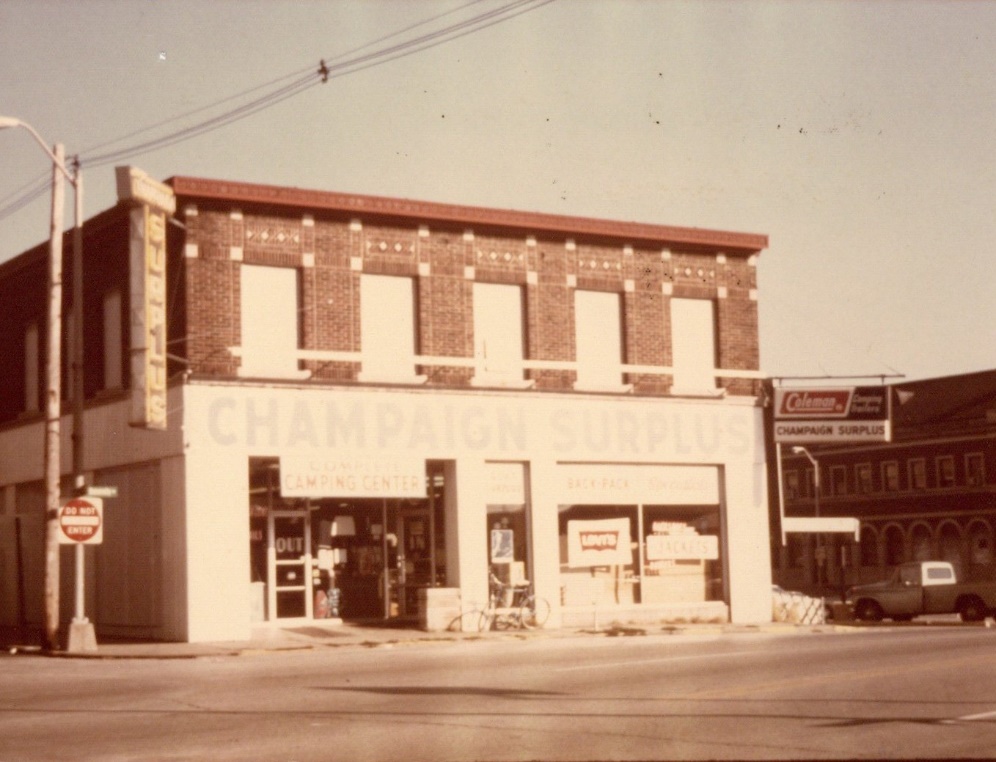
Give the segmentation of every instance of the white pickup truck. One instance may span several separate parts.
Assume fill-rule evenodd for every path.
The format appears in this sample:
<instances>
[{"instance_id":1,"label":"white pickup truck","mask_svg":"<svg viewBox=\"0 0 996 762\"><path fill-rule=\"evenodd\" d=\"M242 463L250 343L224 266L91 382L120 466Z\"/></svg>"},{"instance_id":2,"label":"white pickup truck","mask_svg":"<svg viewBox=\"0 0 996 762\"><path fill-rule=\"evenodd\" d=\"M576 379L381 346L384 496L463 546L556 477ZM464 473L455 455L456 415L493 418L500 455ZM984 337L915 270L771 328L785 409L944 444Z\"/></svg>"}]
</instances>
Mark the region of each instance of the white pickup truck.
<instances>
[{"instance_id":1,"label":"white pickup truck","mask_svg":"<svg viewBox=\"0 0 996 762\"><path fill-rule=\"evenodd\" d=\"M924 561L905 563L895 568L889 579L881 582L852 587L846 593L845 602L851 606L857 619L867 621L879 621L884 618L900 621L907 621L918 615L958 613L963 621L980 621L996 609L996 582L958 583L953 566L949 562Z\"/></svg>"}]
</instances>

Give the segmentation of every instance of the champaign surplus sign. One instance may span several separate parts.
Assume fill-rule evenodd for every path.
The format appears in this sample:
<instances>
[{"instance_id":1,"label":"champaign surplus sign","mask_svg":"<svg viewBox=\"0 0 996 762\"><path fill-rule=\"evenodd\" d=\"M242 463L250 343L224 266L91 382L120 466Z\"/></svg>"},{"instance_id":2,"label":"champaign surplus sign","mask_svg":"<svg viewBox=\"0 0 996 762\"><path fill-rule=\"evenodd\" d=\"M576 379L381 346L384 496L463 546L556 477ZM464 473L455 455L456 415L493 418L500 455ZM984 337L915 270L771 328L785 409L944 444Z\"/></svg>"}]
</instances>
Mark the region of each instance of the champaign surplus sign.
<instances>
[{"instance_id":1,"label":"champaign surplus sign","mask_svg":"<svg viewBox=\"0 0 996 762\"><path fill-rule=\"evenodd\" d=\"M821 388L779 388L775 390L775 441L781 443L858 442L882 442L891 440L889 393L888 386L873 387Z\"/></svg>"}]
</instances>

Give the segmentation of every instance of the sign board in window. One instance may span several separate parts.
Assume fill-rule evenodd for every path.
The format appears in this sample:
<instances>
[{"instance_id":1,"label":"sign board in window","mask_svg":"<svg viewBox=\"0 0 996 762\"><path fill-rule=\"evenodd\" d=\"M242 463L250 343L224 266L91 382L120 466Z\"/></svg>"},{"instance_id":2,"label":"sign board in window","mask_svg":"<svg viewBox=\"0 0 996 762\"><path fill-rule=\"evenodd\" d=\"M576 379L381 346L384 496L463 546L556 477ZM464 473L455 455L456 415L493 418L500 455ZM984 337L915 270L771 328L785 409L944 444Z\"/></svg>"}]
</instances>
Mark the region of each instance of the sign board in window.
<instances>
[{"instance_id":1,"label":"sign board in window","mask_svg":"<svg viewBox=\"0 0 996 762\"><path fill-rule=\"evenodd\" d=\"M524 468L522 463L496 463L485 463L485 483L486 497L485 501L487 505L521 505L525 503Z\"/></svg>"},{"instance_id":2,"label":"sign board in window","mask_svg":"<svg viewBox=\"0 0 996 762\"><path fill-rule=\"evenodd\" d=\"M585 567L615 565L629 565L633 563L633 553L629 517L597 520L571 520L567 521L568 563L570 567Z\"/></svg>"},{"instance_id":3,"label":"sign board in window","mask_svg":"<svg viewBox=\"0 0 996 762\"><path fill-rule=\"evenodd\" d=\"M325 452L284 454L280 458L280 490L283 497L379 497L384 498L399 497L420 498L426 496L425 462L422 458L400 454L378 454L364 455L346 454L339 456Z\"/></svg>"},{"instance_id":4,"label":"sign board in window","mask_svg":"<svg viewBox=\"0 0 996 762\"><path fill-rule=\"evenodd\" d=\"M646 557L647 561L666 560L717 560L719 556L718 538L713 535L700 535L693 533L681 534L652 534L647 537L646 548Z\"/></svg>"},{"instance_id":5,"label":"sign board in window","mask_svg":"<svg viewBox=\"0 0 996 762\"><path fill-rule=\"evenodd\" d=\"M557 491L558 502L565 504L591 504L714 505L719 503L717 467L711 466L685 466L560 464L556 470L558 478Z\"/></svg>"}]
</instances>

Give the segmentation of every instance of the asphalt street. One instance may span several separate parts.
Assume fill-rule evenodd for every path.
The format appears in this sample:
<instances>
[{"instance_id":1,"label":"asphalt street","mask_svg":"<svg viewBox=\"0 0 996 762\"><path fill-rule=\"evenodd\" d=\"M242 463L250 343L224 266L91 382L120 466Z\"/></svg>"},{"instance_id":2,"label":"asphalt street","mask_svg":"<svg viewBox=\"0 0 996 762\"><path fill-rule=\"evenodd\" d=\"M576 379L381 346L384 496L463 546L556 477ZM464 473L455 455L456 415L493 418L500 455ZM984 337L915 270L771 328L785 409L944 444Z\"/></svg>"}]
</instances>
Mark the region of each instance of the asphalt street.
<instances>
[{"instance_id":1,"label":"asphalt street","mask_svg":"<svg viewBox=\"0 0 996 762\"><path fill-rule=\"evenodd\" d=\"M991 758L996 744L996 628L957 627L868 628L849 633L772 634L760 633L437 641L177 659L60 659L24 656L0 658L0 760L28 760L558 760L912 758Z\"/></svg>"}]
</instances>

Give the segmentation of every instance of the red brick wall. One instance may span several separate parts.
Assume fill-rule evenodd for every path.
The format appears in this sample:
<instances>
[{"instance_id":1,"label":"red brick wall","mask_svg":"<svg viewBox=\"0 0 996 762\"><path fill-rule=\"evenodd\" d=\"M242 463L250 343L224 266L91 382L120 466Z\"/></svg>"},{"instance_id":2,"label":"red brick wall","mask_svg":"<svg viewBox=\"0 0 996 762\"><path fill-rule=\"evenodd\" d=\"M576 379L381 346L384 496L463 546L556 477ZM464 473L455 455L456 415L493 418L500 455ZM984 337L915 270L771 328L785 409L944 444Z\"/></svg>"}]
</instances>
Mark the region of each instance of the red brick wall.
<instances>
[{"instance_id":1,"label":"red brick wall","mask_svg":"<svg viewBox=\"0 0 996 762\"><path fill-rule=\"evenodd\" d=\"M753 371L759 363L755 267L743 256L719 256L714 252L669 252L651 247L528 236L515 231L468 231L419 225L419 221L383 222L275 214L203 206L187 218L187 254L185 258L190 362L194 373L234 375L239 362L227 349L239 345L239 262L299 268L301 275L301 346L306 349L360 351L359 282L361 272L398 275L415 278L420 355L473 357L473 281L517 284L524 287L527 357L538 360L570 361L575 358L573 301L575 288L614 292L623 295L625 361L632 364L665 365L671 363L669 305L670 296L706 298L716 301L718 366ZM303 361L317 379L348 381L357 379L358 361ZM432 384L468 386L474 372L467 367L420 366ZM574 377L573 370L528 370L538 389L570 390ZM667 394L671 377L635 372L627 378L637 393ZM719 384L734 394L754 394L755 380L721 379Z\"/></svg>"}]
</instances>

